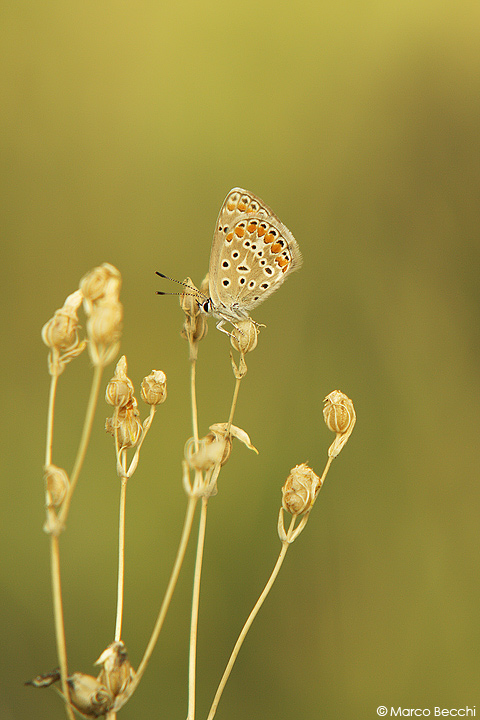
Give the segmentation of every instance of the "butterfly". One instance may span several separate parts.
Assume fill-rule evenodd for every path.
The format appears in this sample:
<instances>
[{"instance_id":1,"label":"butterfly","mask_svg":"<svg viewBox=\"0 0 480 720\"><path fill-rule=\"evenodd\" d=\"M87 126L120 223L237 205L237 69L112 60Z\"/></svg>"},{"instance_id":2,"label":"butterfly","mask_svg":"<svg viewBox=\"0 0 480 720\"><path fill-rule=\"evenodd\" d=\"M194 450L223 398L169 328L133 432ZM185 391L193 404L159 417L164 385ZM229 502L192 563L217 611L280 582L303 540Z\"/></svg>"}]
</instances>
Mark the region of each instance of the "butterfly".
<instances>
[{"instance_id":1,"label":"butterfly","mask_svg":"<svg viewBox=\"0 0 480 720\"><path fill-rule=\"evenodd\" d=\"M197 301L201 312L212 315L218 320L216 328L230 336L230 333L222 327L227 321L236 327L236 323L249 318L249 312L271 295L285 280L289 274L301 266L302 258L298 244L292 234L267 205L250 191L236 187L228 193L221 207L215 228L211 250L209 268L209 297L203 296Z\"/></svg>"}]
</instances>

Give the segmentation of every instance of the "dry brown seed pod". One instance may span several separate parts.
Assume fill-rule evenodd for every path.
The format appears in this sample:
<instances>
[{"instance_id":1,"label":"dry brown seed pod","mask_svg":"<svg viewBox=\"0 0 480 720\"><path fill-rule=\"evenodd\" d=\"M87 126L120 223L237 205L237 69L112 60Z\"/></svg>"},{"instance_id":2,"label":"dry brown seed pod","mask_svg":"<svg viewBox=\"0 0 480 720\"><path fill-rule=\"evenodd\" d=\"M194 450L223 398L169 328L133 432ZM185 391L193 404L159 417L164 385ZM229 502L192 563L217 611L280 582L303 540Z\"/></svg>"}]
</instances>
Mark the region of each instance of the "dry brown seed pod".
<instances>
[{"instance_id":1,"label":"dry brown seed pod","mask_svg":"<svg viewBox=\"0 0 480 720\"><path fill-rule=\"evenodd\" d=\"M83 293L86 302L87 312L90 312L92 303L95 303L106 297L118 296L121 285L121 275L117 268L108 263L104 263L90 271L80 280L80 289Z\"/></svg>"},{"instance_id":2,"label":"dry brown seed pod","mask_svg":"<svg viewBox=\"0 0 480 720\"><path fill-rule=\"evenodd\" d=\"M67 680L70 692L70 699L75 708L88 717L95 718L105 716L113 706L114 698L105 685L97 679L85 674L76 672L72 674Z\"/></svg>"},{"instance_id":3,"label":"dry brown seed pod","mask_svg":"<svg viewBox=\"0 0 480 720\"><path fill-rule=\"evenodd\" d=\"M132 399L134 392L134 388L133 384L127 375L127 364L126 357L122 356L119 360L115 369L114 375L107 385L105 396L106 402L116 407L126 406Z\"/></svg>"},{"instance_id":4,"label":"dry brown seed pod","mask_svg":"<svg viewBox=\"0 0 480 720\"><path fill-rule=\"evenodd\" d=\"M282 503L284 509L292 515L300 515L310 510L314 502L320 479L307 464L303 463L292 468L288 477L282 489L283 498Z\"/></svg>"},{"instance_id":5,"label":"dry brown seed pod","mask_svg":"<svg viewBox=\"0 0 480 720\"><path fill-rule=\"evenodd\" d=\"M135 676L135 672L131 666L125 646L123 641L114 641L103 652L94 664L103 666L97 679L104 684L114 697L124 693L127 689Z\"/></svg>"},{"instance_id":6,"label":"dry brown seed pod","mask_svg":"<svg viewBox=\"0 0 480 720\"><path fill-rule=\"evenodd\" d=\"M325 398L323 414L327 426L331 431L336 433L336 437L329 449L329 457L335 457L338 455L352 433L356 420L356 414L352 400L340 391L337 390L333 391Z\"/></svg>"},{"instance_id":7,"label":"dry brown seed pod","mask_svg":"<svg viewBox=\"0 0 480 720\"><path fill-rule=\"evenodd\" d=\"M160 370L153 370L150 374L143 379L141 386L141 397L144 402L149 405L157 405L162 403L166 400L167 394L167 387L166 376L164 372Z\"/></svg>"},{"instance_id":8,"label":"dry brown seed pod","mask_svg":"<svg viewBox=\"0 0 480 720\"><path fill-rule=\"evenodd\" d=\"M107 418L104 429L117 439L119 448L126 449L134 447L138 441L142 431L142 425L139 419L139 413L135 398L131 398L133 399L125 406L118 409L112 418Z\"/></svg>"},{"instance_id":9,"label":"dry brown seed pod","mask_svg":"<svg viewBox=\"0 0 480 720\"><path fill-rule=\"evenodd\" d=\"M230 336L230 341L232 346L243 355L254 350L257 345L259 329L256 323L250 318L236 322L234 327Z\"/></svg>"}]
</instances>

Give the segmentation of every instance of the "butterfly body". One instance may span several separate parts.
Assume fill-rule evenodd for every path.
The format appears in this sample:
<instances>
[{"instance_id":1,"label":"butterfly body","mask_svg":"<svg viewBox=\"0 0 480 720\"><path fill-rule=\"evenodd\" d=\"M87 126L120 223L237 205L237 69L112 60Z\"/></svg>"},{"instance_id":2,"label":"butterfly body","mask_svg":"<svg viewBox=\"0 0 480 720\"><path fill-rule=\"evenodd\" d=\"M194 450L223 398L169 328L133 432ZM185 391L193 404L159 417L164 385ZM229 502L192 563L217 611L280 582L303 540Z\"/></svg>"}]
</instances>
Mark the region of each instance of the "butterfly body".
<instances>
[{"instance_id":1,"label":"butterfly body","mask_svg":"<svg viewBox=\"0 0 480 720\"><path fill-rule=\"evenodd\" d=\"M212 243L209 270L209 298L200 304L200 309L218 318L217 328L229 334L222 326L227 321L235 326L236 322L247 319L250 311L263 301L281 285L291 272L300 267L302 260L298 244L291 233L266 204L252 193L241 188L233 188L226 197L219 213Z\"/></svg>"}]
</instances>

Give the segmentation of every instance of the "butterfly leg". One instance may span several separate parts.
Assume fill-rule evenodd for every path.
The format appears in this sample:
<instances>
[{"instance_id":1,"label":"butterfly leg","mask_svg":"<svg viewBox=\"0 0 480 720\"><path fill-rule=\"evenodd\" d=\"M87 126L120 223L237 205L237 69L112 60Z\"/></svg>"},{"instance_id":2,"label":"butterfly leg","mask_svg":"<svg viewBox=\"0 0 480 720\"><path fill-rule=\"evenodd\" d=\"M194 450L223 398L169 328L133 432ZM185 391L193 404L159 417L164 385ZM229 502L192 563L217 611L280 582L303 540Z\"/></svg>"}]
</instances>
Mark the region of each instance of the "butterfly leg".
<instances>
[{"instance_id":1,"label":"butterfly leg","mask_svg":"<svg viewBox=\"0 0 480 720\"><path fill-rule=\"evenodd\" d=\"M222 327L226 321L227 320L222 319L216 324L216 328L221 332L229 336L230 337L234 337L232 333L227 331L227 330Z\"/></svg>"}]
</instances>

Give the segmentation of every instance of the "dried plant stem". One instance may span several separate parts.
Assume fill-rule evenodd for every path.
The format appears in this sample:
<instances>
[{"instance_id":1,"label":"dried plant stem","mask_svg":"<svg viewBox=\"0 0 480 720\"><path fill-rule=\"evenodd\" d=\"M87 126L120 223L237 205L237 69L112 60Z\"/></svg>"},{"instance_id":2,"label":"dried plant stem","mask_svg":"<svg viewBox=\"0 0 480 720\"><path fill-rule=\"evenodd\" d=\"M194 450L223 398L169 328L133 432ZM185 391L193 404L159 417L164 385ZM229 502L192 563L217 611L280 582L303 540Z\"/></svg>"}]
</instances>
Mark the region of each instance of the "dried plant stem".
<instances>
[{"instance_id":1,"label":"dried plant stem","mask_svg":"<svg viewBox=\"0 0 480 720\"><path fill-rule=\"evenodd\" d=\"M195 448L195 452L198 452L199 446L198 419L197 407L196 394L196 359L191 359L191 373L190 377L191 383L191 399L192 419L193 433Z\"/></svg>"},{"instance_id":2,"label":"dried plant stem","mask_svg":"<svg viewBox=\"0 0 480 720\"><path fill-rule=\"evenodd\" d=\"M198 617L200 589L202 566L207 514L208 498L203 497L202 501L197 544L193 589L190 634L189 661L189 680L188 703L188 711L187 720L194 720L195 714L196 676L196 660Z\"/></svg>"},{"instance_id":3,"label":"dried plant stem","mask_svg":"<svg viewBox=\"0 0 480 720\"><path fill-rule=\"evenodd\" d=\"M205 537L205 533L208 502L208 496L202 497L202 504L197 545L192 602L189 653L189 680L188 703L188 711L187 720L194 720L195 714L196 674L196 661L197 639L198 617L201 579L202 565ZM241 381L241 377L237 376L226 431L227 436L230 431L236 407ZM209 483L209 487L214 487L221 468L220 464L217 464L214 469ZM196 417L196 405L193 411L194 391L195 386L193 378L192 385L192 412L194 417Z\"/></svg>"},{"instance_id":4,"label":"dried plant stem","mask_svg":"<svg viewBox=\"0 0 480 720\"><path fill-rule=\"evenodd\" d=\"M282 547L280 553L270 577L248 618L238 638L218 687L211 707L208 715L207 720L211 720L214 718L218 704L237 657L248 631L265 600L279 573L289 546L288 539L293 529L297 516L292 516L291 522L287 534L287 539L282 542Z\"/></svg>"},{"instance_id":5,"label":"dried plant stem","mask_svg":"<svg viewBox=\"0 0 480 720\"><path fill-rule=\"evenodd\" d=\"M136 675L121 703L117 708L117 711L124 705L134 692L140 681L145 671L159 637L175 588L183 562L191 531L198 497L189 497L182 533L173 568L171 574L152 634L137 670Z\"/></svg>"},{"instance_id":6,"label":"dried plant stem","mask_svg":"<svg viewBox=\"0 0 480 720\"><path fill-rule=\"evenodd\" d=\"M103 368L100 364L94 366L94 371L88 404L81 438L70 480L70 485L59 516L59 528L63 528L67 518L72 497L85 457L93 423L94 416L99 394Z\"/></svg>"},{"instance_id":7,"label":"dried plant stem","mask_svg":"<svg viewBox=\"0 0 480 720\"><path fill-rule=\"evenodd\" d=\"M125 525L126 503L126 494L128 477L124 476L121 479L121 487L119 517L119 532L118 555L118 573L117 596L117 608L115 634L115 641L119 641L121 637L123 613L124 587L125 546Z\"/></svg>"},{"instance_id":8,"label":"dried plant stem","mask_svg":"<svg viewBox=\"0 0 480 720\"><path fill-rule=\"evenodd\" d=\"M52 589L54 612L54 618L56 635L57 655L60 668L62 692L64 696L66 713L69 720L75 720L74 714L70 704L70 698L67 680L68 673L66 645L61 588L59 542L58 536L51 535L51 571Z\"/></svg>"},{"instance_id":9,"label":"dried plant stem","mask_svg":"<svg viewBox=\"0 0 480 720\"><path fill-rule=\"evenodd\" d=\"M237 377L230 411L226 433L228 434L230 432L230 428L232 424L235 411L239 392L242 377Z\"/></svg>"},{"instance_id":10,"label":"dried plant stem","mask_svg":"<svg viewBox=\"0 0 480 720\"><path fill-rule=\"evenodd\" d=\"M53 433L55 405L56 391L58 383L58 375L51 376L48 408L46 441L45 466L51 465L52 459Z\"/></svg>"}]
</instances>

